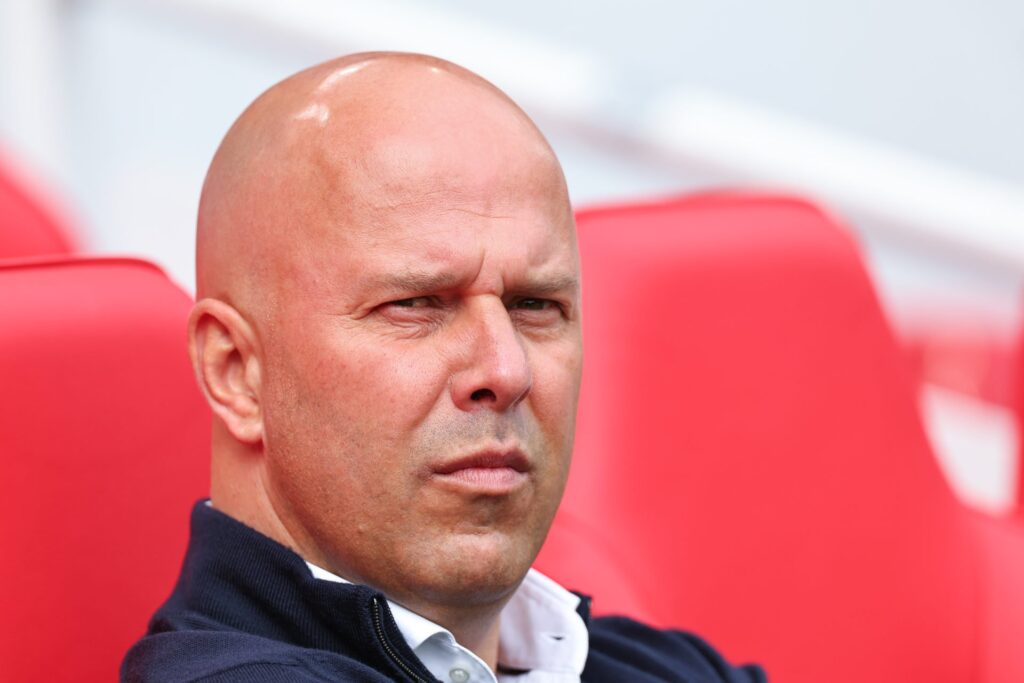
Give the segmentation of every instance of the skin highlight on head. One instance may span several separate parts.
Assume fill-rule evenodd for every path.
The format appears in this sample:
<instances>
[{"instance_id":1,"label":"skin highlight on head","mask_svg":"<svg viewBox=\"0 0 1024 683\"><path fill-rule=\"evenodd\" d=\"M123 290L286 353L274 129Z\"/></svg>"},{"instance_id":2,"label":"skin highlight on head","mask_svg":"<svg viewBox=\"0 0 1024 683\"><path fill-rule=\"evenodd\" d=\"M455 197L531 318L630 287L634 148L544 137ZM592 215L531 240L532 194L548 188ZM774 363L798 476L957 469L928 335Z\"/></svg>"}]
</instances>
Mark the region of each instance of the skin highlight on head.
<instances>
[{"instance_id":1,"label":"skin highlight on head","mask_svg":"<svg viewBox=\"0 0 1024 683\"><path fill-rule=\"evenodd\" d=\"M429 57L390 52L345 57L302 72L269 89L234 123L213 160L201 198L197 242L197 303L190 320L190 349L199 382L214 411L212 504L293 549L306 559L354 582L366 583L446 628L493 667L497 659L497 616L540 549L567 478L582 357L575 229L561 170L549 146L525 114L492 85L460 67ZM516 466L503 480L459 465L466 458L511 460Z\"/></svg>"}]
</instances>

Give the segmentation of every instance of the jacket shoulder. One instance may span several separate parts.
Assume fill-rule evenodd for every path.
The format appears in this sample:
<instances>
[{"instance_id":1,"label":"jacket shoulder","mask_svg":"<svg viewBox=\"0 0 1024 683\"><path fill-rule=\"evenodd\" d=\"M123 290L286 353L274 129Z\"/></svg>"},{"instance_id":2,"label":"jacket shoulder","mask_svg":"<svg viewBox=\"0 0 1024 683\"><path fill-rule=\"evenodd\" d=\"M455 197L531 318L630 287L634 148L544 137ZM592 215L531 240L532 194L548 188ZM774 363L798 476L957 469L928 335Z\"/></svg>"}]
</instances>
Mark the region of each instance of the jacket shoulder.
<instances>
[{"instance_id":1,"label":"jacket shoulder","mask_svg":"<svg viewBox=\"0 0 1024 683\"><path fill-rule=\"evenodd\" d=\"M299 647L261 637L239 632L205 631L166 631L146 636L129 650L121 666L120 679L122 683L269 683L286 682L307 683L333 681L357 683L382 683L388 679L379 672L350 658L326 652Z\"/></svg>"},{"instance_id":2,"label":"jacket shoulder","mask_svg":"<svg viewBox=\"0 0 1024 683\"><path fill-rule=\"evenodd\" d=\"M767 683L767 678L761 667L754 665L733 666L719 653L700 637L684 631L656 629L626 617L603 617L592 620L590 627L590 650L582 678L583 683L597 683L629 680L638 683L670 682L687 683Z\"/></svg>"}]
</instances>

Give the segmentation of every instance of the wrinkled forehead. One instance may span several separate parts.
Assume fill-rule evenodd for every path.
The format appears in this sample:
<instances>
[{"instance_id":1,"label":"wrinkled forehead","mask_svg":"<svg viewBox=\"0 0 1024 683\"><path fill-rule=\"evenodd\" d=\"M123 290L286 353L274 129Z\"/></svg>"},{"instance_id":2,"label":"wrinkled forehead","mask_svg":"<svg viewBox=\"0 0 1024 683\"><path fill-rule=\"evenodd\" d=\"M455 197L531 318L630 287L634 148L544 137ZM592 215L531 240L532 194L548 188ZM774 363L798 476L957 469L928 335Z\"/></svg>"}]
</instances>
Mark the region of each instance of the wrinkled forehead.
<instances>
[{"instance_id":1,"label":"wrinkled forehead","mask_svg":"<svg viewBox=\"0 0 1024 683\"><path fill-rule=\"evenodd\" d=\"M495 290L525 284L579 279L574 221L559 170L548 161L529 163L519 158L494 155L477 163L458 155L448 158L448 149L400 144L393 139L376 150L386 159L347 181L342 191L321 203L311 215L302 243L290 249L291 271L285 281L302 300L320 294L336 297L357 297L390 282L409 286L395 294L464 287L477 277L487 279Z\"/></svg>"},{"instance_id":2,"label":"wrinkled forehead","mask_svg":"<svg viewBox=\"0 0 1024 683\"><path fill-rule=\"evenodd\" d=\"M547 143L521 111L479 87L437 89L446 96L429 98L432 89L415 82L402 97L394 98L373 117L362 109L339 113L327 121L303 122L320 130L320 135L306 135L311 144L299 148L305 181L289 198L304 218L303 232L309 241L299 254L305 259L337 261L338 254L361 256L370 252L421 253L424 257L456 245L519 253L531 263L552 251L575 252L573 222L561 168Z\"/></svg>"},{"instance_id":3,"label":"wrinkled forehead","mask_svg":"<svg viewBox=\"0 0 1024 683\"><path fill-rule=\"evenodd\" d=\"M564 232L571 215L562 172L551 152L535 137L469 126L462 128L419 131L400 130L379 135L362 147L358 157L351 158L331 148L325 153L337 156L328 166L338 169L337 192L322 194L325 228L359 238L367 231L382 239L401 238L413 226L429 230L432 223L472 223L501 225L513 221L544 224L550 232Z\"/></svg>"}]
</instances>

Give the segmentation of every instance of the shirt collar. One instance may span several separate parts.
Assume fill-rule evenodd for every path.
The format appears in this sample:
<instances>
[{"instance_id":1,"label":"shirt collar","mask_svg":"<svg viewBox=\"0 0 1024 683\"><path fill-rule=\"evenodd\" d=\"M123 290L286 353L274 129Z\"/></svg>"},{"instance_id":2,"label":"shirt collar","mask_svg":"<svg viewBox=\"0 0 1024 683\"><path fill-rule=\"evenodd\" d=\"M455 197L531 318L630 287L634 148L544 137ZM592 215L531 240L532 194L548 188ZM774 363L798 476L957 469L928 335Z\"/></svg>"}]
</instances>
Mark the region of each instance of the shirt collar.
<instances>
[{"instance_id":1,"label":"shirt collar","mask_svg":"<svg viewBox=\"0 0 1024 683\"><path fill-rule=\"evenodd\" d=\"M577 609L581 599L535 569L530 570L501 613L498 662L504 667L534 672L538 681L578 681L588 654L588 631ZM479 662L478 658L456 642L452 634L441 626L389 600L389 604L397 626L411 649L420 657L435 676L446 681L448 671L458 660L465 661L467 656ZM306 562L313 576L318 579L343 583L348 581L322 568ZM449 658L440 653L451 653Z\"/></svg>"},{"instance_id":2,"label":"shirt collar","mask_svg":"<svg viewBox=\"0 0 1024 683\"><path fill-rule=\"evenodd\" d=\"M589 635L585 624L577 609L581 599L538 571L531 569L501 614L501 625L499 635L499 663L512 669L540 670L579 676L583 670L588 651Z\"/></svg>"}]
</instances>

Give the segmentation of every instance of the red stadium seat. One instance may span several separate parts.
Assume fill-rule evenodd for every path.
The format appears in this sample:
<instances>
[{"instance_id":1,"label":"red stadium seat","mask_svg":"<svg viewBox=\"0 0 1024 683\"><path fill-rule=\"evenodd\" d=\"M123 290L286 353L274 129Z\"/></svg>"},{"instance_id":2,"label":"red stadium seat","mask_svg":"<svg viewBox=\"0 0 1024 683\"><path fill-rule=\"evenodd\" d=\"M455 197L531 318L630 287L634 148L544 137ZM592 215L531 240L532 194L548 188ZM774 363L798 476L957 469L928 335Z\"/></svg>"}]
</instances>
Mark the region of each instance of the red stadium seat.
<instances>
[{"instance_id":1,"label":"red stadium seat","mask_svg":"<svg viewBox=\"0 0 1024 683\"><path fill-rule=\"evenodd\" d=\"M0 258L23 257L70 253L73 249L73 244L66 231L59 223L51 209L44 207L39 198L32 196L4 165L0 163Z\"/></svg>"},{"instance_id":2,"label":"red stadium seat","mask_svg":"<svg viewBox=\"0 0 1024 683\"><path fill-rule=\"evenodd\" d=\"M773 680L788 683L958 683L981 680L978 625L986 606L977 586L991 566L974 517L955 501L938 469L920 424L911 378L850 236L831 217L805 202L784 198L720 194L651 204L584 211L578 217L583 268L585 367L573 471L564 503L537 566L568 585L596 593L595 612L630 613L704 634L733 660L763 662ZM1024 614L998 614L1002 629L1014 623L1022 633ZM1015 563L997 570L1024 572L1024 559L1003 554Z\"/></svg>"},{"instance_id":3,"label":"red stadium seat","mask_svg":"<svg viewBox=\"0 0 1024 683\"><path fill-rule=\"evenodd\" d=\"M1018 437L1016 459L1016 471L1015 512L1019 520L1024 524L1024 328L1018 332L1019 337L1016 345L1014 357L1013 390L1012 405L1015 411Z\"/></svg>"},{"instance_id":4,"label":"red stadium seat","mask_svg":"<svg viewBox=\"0 0 1024 683\"><path fill-rule=\"evenodd\" d=\"M976 514L974 520L983 563L981 572L976 581L980 595L979 630L977 640L979 644L979 674L976 680L986 683L1019 683L1024 680L1024 649L1021 645L1024 624L1024 525L1016 520L996 519Z\"/></svg>"},{"instance_id":5,"label":"red stadium seat","mask_svg":"<svg viewBox=\"0 0 1024 683\"><path fill-rule=\"evenodd\" d=\"M186 353L185 326L191 300L152 264L126 258L8 262L0 266L0 569L0 681L90 682L115 680L122 653L144 632L148 617L171 590L184 553L190 504L208 493L209 416L207 408L195 386Z\"/></svg>"}]
</instances>

